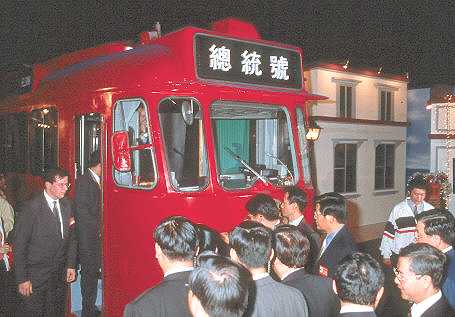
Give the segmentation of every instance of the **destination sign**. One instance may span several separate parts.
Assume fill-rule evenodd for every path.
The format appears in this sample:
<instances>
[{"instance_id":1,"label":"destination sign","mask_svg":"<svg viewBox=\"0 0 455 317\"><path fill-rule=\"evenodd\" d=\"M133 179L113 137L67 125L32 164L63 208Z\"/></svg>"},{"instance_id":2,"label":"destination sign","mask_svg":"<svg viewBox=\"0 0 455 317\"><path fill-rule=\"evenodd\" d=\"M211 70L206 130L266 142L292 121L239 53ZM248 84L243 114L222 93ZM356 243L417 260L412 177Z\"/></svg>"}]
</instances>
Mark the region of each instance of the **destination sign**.
<instances>
[{"instance_id":1,"label":"destination sign","mask_svg":"<svg viewBox=\"0 0 455 317\"><path fill-rule=\"evenodd\" d=\"M231 39L203 34L195 34L195 63L197 76L202 79L267 86L281 88L298 89L302 89L301 58L299 52L294 50L244 41Z\"/></svg>"}]
</instances>

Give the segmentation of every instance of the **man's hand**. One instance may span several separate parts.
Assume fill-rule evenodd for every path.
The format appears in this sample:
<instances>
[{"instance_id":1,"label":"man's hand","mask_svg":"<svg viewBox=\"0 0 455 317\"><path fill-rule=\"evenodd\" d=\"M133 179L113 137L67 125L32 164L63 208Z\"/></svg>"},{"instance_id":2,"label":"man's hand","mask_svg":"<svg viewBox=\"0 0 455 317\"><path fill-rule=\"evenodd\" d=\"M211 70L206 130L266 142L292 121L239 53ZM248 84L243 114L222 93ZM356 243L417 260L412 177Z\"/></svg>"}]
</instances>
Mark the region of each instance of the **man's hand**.
<instances>
[{"instance_id":1,"label":"man's hand","mask_svg":"<svg viewBox=\"0 0 455 317\"><path fill-rule=\"evenodd\" d=\"M9 244L6 243L2 246L0 246L0 254L5 254L11 251L11 246L10 248Z\"/></svg>"},{"instance_id":2,"label":"man's hand","mask_svg":"<svg viewBox=\"0 0 455 317\"><path fill-rule=\"evenodd\" d=\"M76 278L76 270L71 268L68 268L67 271L66 281L69 283L73 282Z\"/></svg>"},{"instance_id":3,"label":"man's hand","mask_svg":"<svg viewBox=\"0 0 455 317\"><path fill-rule=\"evenodd\" d=\"M29 296L33 293L32 288L32 284L30 280L19 284L18 286L18 290L21 295L25 296Z\"/></svg>"}]
</instances>

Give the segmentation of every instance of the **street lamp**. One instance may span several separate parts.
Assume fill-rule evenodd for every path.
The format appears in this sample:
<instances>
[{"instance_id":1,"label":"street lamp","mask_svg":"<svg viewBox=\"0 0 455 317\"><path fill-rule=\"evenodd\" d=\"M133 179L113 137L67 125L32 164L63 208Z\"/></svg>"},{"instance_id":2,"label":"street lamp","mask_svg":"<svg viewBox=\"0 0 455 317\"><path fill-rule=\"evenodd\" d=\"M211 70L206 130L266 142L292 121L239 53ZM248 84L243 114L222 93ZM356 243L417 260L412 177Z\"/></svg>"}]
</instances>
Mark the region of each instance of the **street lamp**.
<instances>
[{"instance_id":1,"label":"street lamp","mask_svg":"<svg viewBox=\"0 0 455 317\"><path fill-rule=\"evenodd\" d=\"M322 128L318 126L316 122L312 121L308 123L307 128L306 139L311 141L315 141L319 138L320 132Z\"/></svg>"}]
</instances>

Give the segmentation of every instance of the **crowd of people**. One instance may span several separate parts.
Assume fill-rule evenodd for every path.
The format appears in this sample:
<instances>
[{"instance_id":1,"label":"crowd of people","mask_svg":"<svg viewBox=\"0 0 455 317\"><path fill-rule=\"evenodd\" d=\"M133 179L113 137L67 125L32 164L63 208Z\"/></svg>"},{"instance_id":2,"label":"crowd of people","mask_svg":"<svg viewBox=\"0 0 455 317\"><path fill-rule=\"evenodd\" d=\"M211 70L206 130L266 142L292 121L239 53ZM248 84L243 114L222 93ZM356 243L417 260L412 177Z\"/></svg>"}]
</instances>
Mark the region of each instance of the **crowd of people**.
<instances>
[{"instance_id":1,"label":"crowd of people","mask_svg":"<svg viewBox=\"0 0 455 317\"><path fill-rule=\"evenodd\" d=\"M124 317L155 316L233 317L238 316L393 316L383 308L392 305L396 316L455 316L455 251L452 247L455 241L455 219L448 210L437 209L425 202L426 184L423 178L414 177L408 184L409 197L393 208L385 228L380 248L383 264L369 254L360 252L346 225L348 211L345 197L334 192L318 195L313 200L315 231L302 214L308 204L306 192L296 186L283 188L283 201L279 201L266 194L256 194L246 204L247 218L227 233L222 234L203 224L197 224L182 216L177 215L164 218L153 232L155 256L164 274L164 279L125 306ZM100 169L99 158L90 161L88 172L77 179L74 209L65 195L69 187L68 173L61 169L49 170L44 176L44 191L23 204L13 230L7 219L14 219L14 211L6 200L0 187L1 286L5 286L9 269L8 255L10 238L14 245L14 266L15 284L21 300L16 316L64 316L67 285L75 280L77 265L81 264L83 316L99 316L95 306L96 286L100 271L100 221L99 217Z\"/></svg>"},{"instance_id":2,"label":"crowd of people","mask_svg":"<svg viewBox=\"0 0 455 317\"><path fill-rule=\"evenodd\" d=\"M284 201L278 202L264 193L253 196L247 203L248 219L239 224L226 235L221 235L207 226L196 224L181 216L172 216L163 220L154 232L156 256L164 274L164 281L143 293L125 307L124 316L193 316L198 317L217 316L381 316L381 307L398 302L393 311L396 316L455 316L454 305L455 252L452 248L455 236L454 228L455 222L451 213L446 210L433 208L423 200L426 188L421 179L413 179L409 185L410 197L393 210L385 230L381 246L384 263L380 263L369 254L360 252L346 226L347 212L346 199L338 193L326 193L316 197L314 201L314 219L318 230L314 231L304 220L303 211L308 201L304 191L296 187L284 188ZM389 267L393 275L394 291L386 283ZM407 216L409 210L414 221L398 219ZM389 296L395 296L394 290L398 291L397 298L391 301Z\"/></svg>"}]
</instances>

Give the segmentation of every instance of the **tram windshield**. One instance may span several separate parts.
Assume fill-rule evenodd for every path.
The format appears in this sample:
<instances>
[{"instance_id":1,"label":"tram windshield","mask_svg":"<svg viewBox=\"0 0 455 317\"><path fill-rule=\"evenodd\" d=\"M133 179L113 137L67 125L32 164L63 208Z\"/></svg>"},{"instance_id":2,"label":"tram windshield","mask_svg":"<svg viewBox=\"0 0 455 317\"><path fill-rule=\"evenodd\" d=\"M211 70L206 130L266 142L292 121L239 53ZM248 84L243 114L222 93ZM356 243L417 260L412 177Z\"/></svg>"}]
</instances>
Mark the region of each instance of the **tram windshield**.
<instances>
[{"instance_id":1,"label":"tram windshield","mask_svg":"<svg viewBox=\"0 0 455 317\"><path fill-rule=\"evenodd\" d=\"M294 142L292 136L289 114L284 107L254 104L244 104L225 102L217 102L212 105L210 112L214 136L218 178L221 185L228 189L238 189L251 187L255 182L260 181L277 186L288 186L296 183L298 176Z\"/></svg>"}]
</instances>

